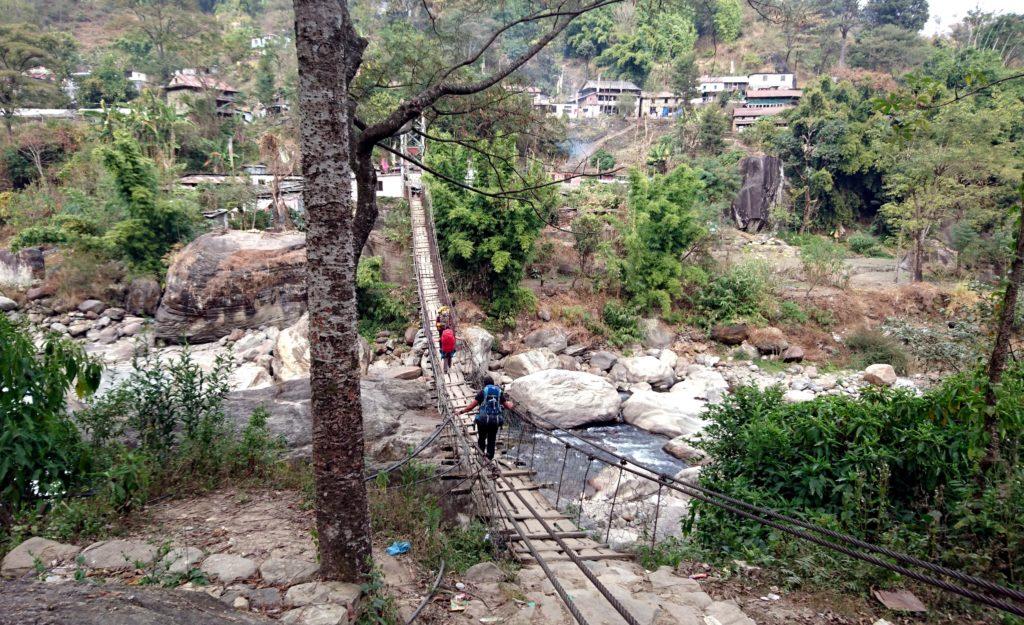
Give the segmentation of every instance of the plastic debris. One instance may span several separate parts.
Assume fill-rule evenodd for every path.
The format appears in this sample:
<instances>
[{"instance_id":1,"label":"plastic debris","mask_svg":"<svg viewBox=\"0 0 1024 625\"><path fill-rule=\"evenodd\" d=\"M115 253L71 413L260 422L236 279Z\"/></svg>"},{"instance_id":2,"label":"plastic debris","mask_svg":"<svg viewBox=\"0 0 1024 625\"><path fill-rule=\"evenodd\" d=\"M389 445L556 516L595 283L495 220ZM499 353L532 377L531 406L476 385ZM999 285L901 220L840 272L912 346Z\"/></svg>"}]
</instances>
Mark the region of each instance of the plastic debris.
<instances>
[{"instance_id":1,"label":"plastic debris","mask_svg":"<svg viewBox=\"0 0 1024 625\"><path fill-rule=\"evenodd\" d=\"M906 590L891 591L875 590L873 593L877 600L887 608L891 610L903 612L926 612L927 608L914 594Z\"/></svg>"},{"instance_id":2,"label":"plastic debris","mask_svg":"<svg viewBox=\"0 0 1024 625\"><path fill-rule=\"evenodd\" d=\"M388 547L386 551L388 555L395 556L409 552L411 549L411 543L408 541L395 541Z\"/></svg>"},{"instance_id":3,"label":"plastic debris","mask_svg":"<svg viewBox=\"0 0 1024 625\"><path fill-rule=\"evenodd\" d=\"M495 617L483 617L479 619L480 623L487 625L501 622L503 619L500 617Z\"/></svg>"},{"instance_id":4,"label":"plastic debris","mask_svg":"<svg viewBox=\"0 0 1024 625\"><path fill-rule=\"evenodd\" d=\"M465 589L465 584L462 582L456 582L455 586L457 590L461 590L460 591Z\"/></svg>"},{"instance_id":5,"label":"plastic debris","mask_svg":"<svg viewBox=\"0 0 1024 625\"><path fill-rule=\"evenodd\" d=\"M777 601L781 599L780 595L773 593L768 593L767 595L759 597L763 601Z\"/></svg>"},{"instance_id":6,"label":"plastic debris","mask_svg":"<svg viewBox=\"0 0 1024 625\"><path fill-rule=\"evenodd\" d=\"M460 612L466 610L470 603L469 597L463 593L458 593L451 597L449 609L453 612Z\"/></svg>"},{"instance_id":7,"label":"plastic debris","mask_svg":"<svg viewBox=\"0 0 1024 625\"><path fill-rule=\"evenodd\" d=\"M697 573L689 576L690 579L697 580L705 579L708 577L708 573Z\"/></svg>"}]
</instances>

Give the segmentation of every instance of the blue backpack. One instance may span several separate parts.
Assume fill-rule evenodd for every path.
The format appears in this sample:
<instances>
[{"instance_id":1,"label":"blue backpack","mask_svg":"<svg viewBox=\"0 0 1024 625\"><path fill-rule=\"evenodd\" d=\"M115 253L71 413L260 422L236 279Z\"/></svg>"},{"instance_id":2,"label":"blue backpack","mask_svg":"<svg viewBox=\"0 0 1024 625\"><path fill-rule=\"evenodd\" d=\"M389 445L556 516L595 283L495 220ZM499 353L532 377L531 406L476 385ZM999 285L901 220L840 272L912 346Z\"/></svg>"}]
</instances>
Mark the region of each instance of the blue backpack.
<instances>
[{"instance_id":1,"label":"blue backpack","mask_svg":"<svg viewBox=\"0 0 1024 625\"><path fill-rule=\"evenodd\" d=\"M497 425L500 427L503 423L503 411L501 403L502 390L498 386L492 385L486 385L483 390L483 398L475 420L479 423L487 425Z\"/></svg>"}]
</instances>

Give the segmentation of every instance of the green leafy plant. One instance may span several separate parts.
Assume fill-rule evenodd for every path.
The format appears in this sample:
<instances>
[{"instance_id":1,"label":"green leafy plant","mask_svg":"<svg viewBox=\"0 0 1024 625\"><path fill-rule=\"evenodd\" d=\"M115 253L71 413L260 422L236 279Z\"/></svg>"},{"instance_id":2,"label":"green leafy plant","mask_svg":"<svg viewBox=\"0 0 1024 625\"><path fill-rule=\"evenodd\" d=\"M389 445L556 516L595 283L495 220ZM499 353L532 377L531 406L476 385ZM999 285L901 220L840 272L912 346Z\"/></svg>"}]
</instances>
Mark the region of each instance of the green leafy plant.
<instances>
[{"instance_id":1,"label":"green leafy plant","mask_svg":"<svg viewBox=\"0 0 1024 625\"><path fill-rule=\"evenodd\" d=\"M644 338L644 333L640 327L638 314L628 306L616 301L608 301L602 311L602 319L608 330L609 342L618 347L642 342Z\"/></svg>"},{"instance_id":2,"label":"green leafy plant","mask_svg":"<svg viewBox=\"0 0 1024 625\"><path fill-rule=\"evenodd\" d=\"M369 340L373 340L379 330L401 331L407 326L412 318L413 310L412 304L406 294L397 286L384 281L382 276L383 262L380 257L369 257L360 259L356 279L358 324L360 334Z\"/></svg>"},{"instance_id":3,"label":"green leafy plant","mask_svg":"<svg viewBox=\"0 0 1024 625\"><path fill-rule=\"evenodd\" d=\"M691 321L699 327L709 329L717 324L739 322L763 322L768 297L773 291L770 269L762 263L750 262L733 266L691 291L692 312Z\"/></svg>"},{"instance_id":4,"label":"green leafy plant","mask_svg":"<svg viewBox=\"0 0 1024 625\"><path fill-rule=\"evenodd\" d=\"M845 340L846 345L851 351L854 365L861 368L876 363L888 364L894 367L897 373L906 374L912 363L911 358L900 341L877 330L861 329L850 334Z\"/></svg>"},{"instance_id":5,"label":"green leafy plant","mask_svg":"<svg viewBox=\"0 0 1024 625\"><path fill-rule=\"evenodd\" d=\"M849 281L849 276L845 269L845 249L840 245L824 237L812 237L800 246L800 259L805 279L809 286L807 290L808 294L814 287L827 285L836 286L843 286Z\"/></svg>"}]
</instances>

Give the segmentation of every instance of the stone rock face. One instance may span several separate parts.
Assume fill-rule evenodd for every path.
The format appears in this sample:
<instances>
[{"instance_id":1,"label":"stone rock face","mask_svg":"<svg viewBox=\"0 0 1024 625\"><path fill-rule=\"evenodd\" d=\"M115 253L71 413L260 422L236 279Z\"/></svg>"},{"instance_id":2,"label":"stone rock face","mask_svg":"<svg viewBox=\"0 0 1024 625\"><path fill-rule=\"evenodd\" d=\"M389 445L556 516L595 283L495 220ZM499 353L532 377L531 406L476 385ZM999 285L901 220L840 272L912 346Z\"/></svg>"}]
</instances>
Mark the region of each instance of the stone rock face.
<instances>
[{"instance_id":1,"label":"stone rock face","mask_svg":"<svg viewBox=\"0 0 1024 625\"><path fill-rule=\"evenodd\" d=\"M514 379L528 375L539 371L558 368L559 364L558 357L552 350L545 348L531 350L507 357L504 364L505 374Z\"/></svg>"},{"instance_id":2,"label":"stone rock face","mask_svg":"<svg viewBox=\"0 0 1024 625\"><path fill-rule=\"evenodd\" d=\"M13 581L4 583L0 589L0 623L8 624L85 625L189 625L230 623L234 625L272 625L276 622L262 615L238 611L204 592L137 586L126 586L110 583L98 587L88 583L46 583Z\"/></svg>"},{"instance_id":3,"label":"stone rock face","mask_svg":"<svg viewBox=\"0 0 1024 625\"><path fill-rule=\"evenodd\" d=\"M276 377L283 381L295 379L309 376L310 358L310 346L308 338L309 319L307 313L301 316L295 324L284 329L278 334L274 350L275 359L274 372Z\"/></svg>"},{"instance_id":4,"label":"stone rock face","mask_svg":"<svg viewBox=\"0 0 1024 625\"><path fill-rule=\"evenodd\" d=\"M700 365L690 365L686 371L686 377L672 386L670 393L715 403L719 402L730 387L722 374L708 367Z\"/></svg>"},{"instance_id":5,"label":"stone rock face","mask_svg":"<svg viewBox=\"0 0 1024 625\"><path fill-rule=\"evenodd\" d=\"M611 369L618 359L618 356L608 351L595 351L590 354L590 359L589 361L591 365L603 371L607 371Z\"/></svg>"},{"instance_id":6,"label":"stone rock face","mask_svg":"<svg viewBox=\"0 0 1024 625\"><path fill-rule=\"evenodd\" d=\"M459 338L464 343L469 354L473 369L472 371L464 371L472 380L487 374L491 350L494 344L494 336L486 330L478 326L468 325L464 326L460 325L458 329L459 333Z\"/></svg>"},{"instance_id":7,"label":"stone rock face","mask_svg":"<svg viewBox=\"0 0 1024 625\"><path fill-rule=\"evenodd\" d=\"M26 248L15 253L5 250L0 250L0 283L24 288L30 286L33 279L41 279L45 277L45 264L42 251L38 248Z\"/></svg>"},{"instance_id":8,"label":"stone rock face","mask_svg":"<svg viewBox=\"0 0 1024 625\"><path fill-rule=\"evenodd\" d=\"M794 345L790 345L782 354L782 360L787 363L802 362L805 356L804 350L800 346Z\"/></svg>"},{"instance_id":9,"label":"stone rock face","mask_svg":"<svg viewBox=\"0 0 1024 625\"><path fill-rule=\"evenodd\" d=\"M652 391L642 391L634 394L623 403L623 417L625 421L645 430L674 438L685 435L691 435L702 430L705 424L704 420L699 417L705 406L705 402L677 393L660 393Z\"/></svg>"},{"instance_id":10,"label":"stone rock face","mask_svg":"<svg viewBox=\"0 0 1024 625\"><path fill-rule=\"evenodd\" d=\"M24 541L5 555L0 566L0 575L7 577L17 577L34 571L36 558L47 567L54 562L71 560L82 550L77 546L59 543L42 537L33 537Z\"/></svg>"},{"instance_id":11,"label":"stone rock face","mask_svg":"<svg viewBox=\"0 0 1024 625\"><path fill-rule=\"evenodd\" d=\"M873 364L865 368L863 375L863 379L867 382L873 385L891 387L897 382L897 376L895 370L890 364Z\"/></svg>"},{"instance_id":12,"label":"stone rock face","mask_svg":"<svg viewBox=\"0 0 1024 625\"><path fill-rule=\"evenodd\" d=\"M304 456L311 451L310 388L308 377L255 389L230 392L225 403L225 410L229 419L239 428L244 427L253 411L261 405L269 412L267 427L274 436L284 436L287 447ZM364 433L368 441L374 441L396 432L401 421L415 412L423 411L430 405L425 383L421 379L413 380L388 379L384 380L363 380L360 385L364 424Z\"/></svg>"},{"instance_id":13,"label":"stone rock face","mask_svg":"<svg viewBox=\"0 0 1024 625\"><path fill-rule=\"evenodd\" d=\"M814 392L809 390L802 390L790 389L785 392L782 399L786 402L791 403L797 403L814 400L815 396Z\"/></svg>"},{"instance_id":14,"label":"stone rock face","mask_svg":"<svg viewBox=\"0 0 1024 625\"><path fill-rule=\"evenodd\" d=\"M673 332L665 323L658 319L641 319L640 325L645 337L643 342L644 346L650 348L663 349L669 347L674 341L675 336Z\"/></svg>"},{"instance_id":15,"label":"stone rock face","mask_svg":"<svg viewBox=\"0 0 1024 625\"><path fill-rule=\"evenodd\" d=\"M264 582L274 585L281 585L290 586L310 581L315 577L319 570L319 565L315 563L299 560L283 558L269 558L259 567L260 575Z\"/></svg>"},{"instance_id":16,"label":"stone rock face","mask_svg":"<svg viewBox=\"0 0 1024 625\"><path fill-rule=\"evenodd\" d=\"M527 347L534 348L546 348L557 354L565 350L568 345L568 337L567 333L563 328L557 327L544 327L529 333L524 337L523 342Z\"/></svg>"},{"instance_id":17,"label":"stone rock face","mask_svg":"<svg viewBox=\"0 0 1024 625\"><path fill-rule=\"evenodd\" d=\"M329 581L325 582L314 581L293 586L289 588L285 596L285 603L290 606L300 607L309 605L330 603L345 606L352 606L360 595L360 586L356 584Z\"/></svg>"},{"instance_id":18,"label":"stone rock face","mask_svg":"<svg viewBox=\"0 0 1024 625\"><path fill-rule=\"evenodd\" d=\"M160 302L161 290L159 283L153 278L142 277L134 279L129 285L125 307L128 312L134 315L144 315L151 316L156 314Z\"/></svg>"},{"instance_id":19,"label":"stone rock face","mask_svg":"<svg viewBox=\"0 0 1024 625\"><path fill-rule=\"evenodd\" d=\"M423 370L417 366L395 366L380 370L373 377L376 379L389 379L412 380L423 376Z\"/></svg>"},{"instance_id":20,"label":"stone rock face","mask_svg":"<svg viewBox=\"0 0 1024 625\"><path fill-rule=\"evenodd\" d=\"M225 584L229 584L239 580L248 579L256 573L257 567L253 560L232 554L213 554L205 559L201 566L201 570L212 579Z\"/></svg>"},{"instance_id":21,"label":"stone rock face","mask_svg":"<svg viewBox=\"0 0 1024 625\"><path fill-rule=\"evenodd\" d=\"M121 570L134 568L137 563L148 564L154 561L158 554L158 547L143 542L123 540L112 540L95 543L87 547L81 552L85 566L92 569Z\"/></svg>"},{"instance_id":22,"label":"stone rock face","mask_svg":"<svg viewBox=\"0 0 1024 625\"><path fill-rule=\"evenodd\" d=\"M756 233L769 224L773 207L781 201L783 189L783 180L782 161L776 156L751 156L743 158L740 162L740 172L743 178L743 184L732 204L732 213L739 229Z\"/></svg>"},{"instance_id":23,"label":"stone rock face","mask_svg":"<svg viewBox=\"0 0 1024 625\"><path fill-rule=\"evenodd\" d=\"M740 345L747 339L749 328L744 324L731 324L729 325L718 325L713 328L711 332L711 338L720 343L727 345Z\"/></svg>"},{"instance_id":24,"label":"stone rock face","mask_svg":"<svg viewBox=\"0 0 1024 625\"><path fill-rule=\"evenodd\" d=\"M526 411L554 423L563 428L572 428L590 424L617 420L620 406L620 399L614 387L602 377L588 373L555 369L550 369L533 373L516 379L508 388L509 397Z\"/></svg>"},{"instance_id":25,"label":"stone rock face","mask_svg":"<svg viewBox=\"0 0 1024 625\"><path fill-rule=\"evenodd\" d=\"M706 459L704 452L694 447L688 436L679 436L668 441L662 448L665 452L679 459L692 464L699 464Z\"/></svg>"},{"instance_id":26,"label":"stone rock face","mask_svg":"<svg viewBox=\"0 0 1024 625\"><path fill-rule=\"evenodd\" d=\"M476 583L485 583L500 582L505 579L505 575L501 568L492 562L480 562L470 567L463 576L466 580Z\"/></svg>"},{"instance_id":27,"label":"stone rock face","mask_svg":"<svg viewBox=\"0 0 1024 625\"><path fill-rule=\"evenodd\" d=\"M652 356L620 357L611 369L610 378L621 386L627 387L634 384L646 382L656 387L669 388L674 381L674 371L668 364L658 358Z\"/></svg>"},{"instance_id":28,"label":"stone rock face","mask_svg":"<svg viewBox=\"0 0 1024 625\"><path fill-rule=\"evenodd\" d=\"M767 327L751 330L749 334L749 340L758 350L762 354L781 354L790 346L782 331L774 327Z\"/></svg>"},{"instance_id":29,"label":"stone rock face","mask_svg":"<svg viewBox=\"0 0 1024 625\"><path fill-rule=\"evenodd\" d=\"M185 547L183 548L176 548L169 551L162 561L163 565L167 567L167 572L173 574L185 574L201 562L205 555L201 550L193 547Z\"/></svg>"},{"instance_id":30,"label":"stone rock face","mask_svg":"<svg viewBox=\"0 0 1024 625\"><path fill-rule=\"evenodd\" d=\"M0 312L7 312L16 310L20 307L17 302L7 297L0 295Z\"/></svg>"},{"instance_id":31,"label":"stone rock face","mask_svg":"<svg viewBox=\"0 0 1024 625\"><path fill-rule=\"evenodd\" d=\"M106 307L104 303L95 299L88 299L81 302L78 306L78 311L86 314L90 313L101 314Z\"/></svg>"},{"instance_id":32,"label":"stone rock face","mask_svg":"<svg viewBox=\"0 0 1024 625\"><path fill-rule=\"evenodd\" d=\"M306 309L305 252L305 235L297 232L275 233L240 231L229 231L202 235L176 255L167 273L167 286L156 314L156 337L172 341L208 342L229 334L234 328L254 328L264 325L285 327L297 321Z\"/></svg>"},{"instance_id":33,"label":"stone rock face","mask_svg":"<svg viewBox=\"0 0 1024 625\"><path fill-rule=\"evenodd\" d=\"M53 296L56 291L54 287L47 285L43 285L31 288L26 291L26 299L29 301L35 301Z\"/></svg>"}]
</instances>

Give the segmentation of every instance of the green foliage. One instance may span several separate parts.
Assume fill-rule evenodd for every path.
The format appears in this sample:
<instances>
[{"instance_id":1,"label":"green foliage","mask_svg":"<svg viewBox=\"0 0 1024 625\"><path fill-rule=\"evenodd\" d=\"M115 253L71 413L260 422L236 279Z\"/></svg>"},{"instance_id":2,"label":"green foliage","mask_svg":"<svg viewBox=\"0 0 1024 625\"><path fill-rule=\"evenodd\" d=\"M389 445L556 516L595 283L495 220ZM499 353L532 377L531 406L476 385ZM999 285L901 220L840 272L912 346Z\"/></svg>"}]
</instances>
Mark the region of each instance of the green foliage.
<instances>
[{"instance_id":1,"label":"green foliage","mask_svg":"<svg viewBox=\"0 0 1024 625\"><path fill-rule=\"evenodd\" d=\"M848 281L849 277L845 269L846 249L838 243L824 237L813 237L800 247L800 259L805 279L809 285L808 292L816 286L826 285L843 286Z\"/></svg>"},{"instance_id":2,"label":"green foliage","mask_svg":"<svg viewBox=\"0 0 1024 625\"><path fill-rule=\"evenodd\" d=\"M9 130L13 124L11 116L15 108L28 108L34 105L52 105L54 100L60 98L60 92L52 82L31 79L27 74L28 70L36 67L53 65L55 59L52 53L57 44L56 38L27 24L0 23L0 108L4 113L4 122Z\"/></svg>"},{"instance_id":3,"label":"green foliage","mask_svg":"<svg viewBox=\"0 0 1024 625\"><path fill-rule=\"evenodd\" d=\"M779 386L762 392L750 387L741 388L706 413L710 423L699 446L717 460L700 475L704 486L875 542L980 573L987 577L1016 579L1024 567L1024 553L1017 546L1024 535L1024 521L1012 511L1023 499L1021 469L988 475L987 483L979 482L979 465L989 439L983 428L985 411L983 371L953 377L919 397L908 391L867 390L861 398L830 397L794 404L784 402ZM697 504L692 538L724 558L751 557L789 568L840 570L849 563L783 539L779 533L704 504ZM996 412L1001 427L1010 432L1022 426L1021 394L1024 390L1024 369L1014 364L997 398ZM847 587L880 582L875 570L861 579L847 579ZM1013 440L1009 454L1016 458L1018 441Z\"/></svg>"},{"instance_id":4,"label":"green foliage","mask_svg":"<svg viewBox=\"0 0 1024 625\"><path fill-rule=\"evenodd\" d=\"M457 283L470 292L489 298L488 312L503 325L514 324L515 313L533 303L531 294L520 286L526 265L530 262L539 233L549 215L553 213L555 197L553 187L543 187L516 197L494 198L471 192L432 177L430 186L433 197L434 215L441 254ZM471 166L473 187L499 194L511 185L529 187L542 183L547 176L534 165L521 181L512 170L516 152L514 136L477 143L478 152L453 143L438 144L429 154L430 164L450 179L467 181Z\"/></svg>"},{"instance_id":5,"label":"green foliage","mask_svg":"<svg viewBox=\"0 0 1024 625\"><path fill-rule=\"evenodd\" d=\"M107 53L101 58L100 62L87 78L81 81L76 98L79 105L85 107L98 107L102 105L110 106L123 104L134 98L137 94L132 84L127 79L125 73L127 69L122 59L112 53Z\"/></svg>"},{"instance_id":6,"label":"green foliage","mask_svg":"<svg viewBox=\"0 0 1024 625\"><path fill-rule=\"evenodd\" d=\"M573 247L577 255L579 268L579 276L587 276L595 255L601 243L604 223L596 214L583 212L577 215L571 223L570 228L573 239Z\"/></svg>"},{"instance_id":7,"label":"green foliage","mask_svg":"<svg viewBox=\"0 0 1024 625\"><path fill-rule=\"evenodd\" d=\"M611 171L616 165L616 160L613 155L602 148L599 148L591 157L589 160L590 166L597 168L599 172Z\"/></svg>"},{"instance_id":8,"label":"green foliage","mask_svg":"<svg viewBox=\"0 0 1024 625\"><path fill-rule=\"evenodd\" d=\"M44 337L41 347L37 348L27 328L16 325L4 317L0 317L0 420L3 426L0 430L0 498L4 508L30 502L40 497L59 496L78 485L91 466L91 458L67 412L66 397L73 387L80 398L91 394L99 384L101 365L86 356L80 345L49 334Z\"/></svg>"},{"instance_id":9,"label":"green foliage","mask_svg":"<svg viewBox=\"0 0 1024 625\"><path fill-rule=\"evenodd\" d=\"M608 339L611 344L618 347L640 343L644 340L645 336L639 324L640 318L630 307L613 300L607 302L602 309L602 320L608 329Z\"/></svg>"},{"instance_id":10,"label":"green foliage","mask_svg":"<svg viewBox=\"0 0 1024 625\"><path fill-rule=\"evenodd\" d=\"M715 31L718 41L725 43L729 43L735 41L739 37L741 30L743 17L741 4L739 0L715 0L713 22Z\"/></svg>"},{"instance_id":11,"label":"green foliage","mask_svg":"<svg viewBox=\"0 0 1024 625\"><path fill-rule=\"evenodd\" d=\"M864 16L867 22L874 26L892 25L911 32L917 32L923 28L929 17L929 8L927 0L868 0L864 10Z\"/></svg>"},{"instance_id":12,"label":"green foliage","mask_svg":"<svg viewBox=\"0 0 1024 625\"><path fill-rule=\"evenodd\" d=\"M379 257L364 257L360 261L357 271L356 280L357 307L359 331L362 336L372 341L380 330L401 331L408 325L412 317L412 304L396 285L383 281L382 274L383 260Z\"/></svg>"},{"instance_id":13,"label":"green foliage","mask_svg":"<svg viewBox=\"0 0 1024 625\"><path fill-rule=\"evenodd\" d=\"M885 252L882 248L880 243L877 237L865 232L858 231L850 235L846 240L847 244L854 253L867 257L885 256Z\"/></svg>"},{"instance_id":14,"label":"green foliage","mask_svg":"<svg viewBox=\"0 0 1024 625\"><path fill-rule=\"evenodd\" d=\"M640 314L656 308L664 315L668 315L674 302L682 296L683 257L707 232L698 215L697 204L702 186L695 172L687 165L681 165L666 175L646 178L636 170L630 172L629 216L623 232L625 255L619 262L624 290L631 303Z\"/></svg>"},{"instance_id":15,"label":"green foliage","mask_svg":"<svg viewBox=\"0 0 1024 625\"><path fill-rule=\"evenodd\" d=\"M773 292L769 269L763 264L750 262L733 266L704 284L695 285L699 288L691 289L689 297L693 308L691 322L701 328L708 329L718 324L740 322L759 322L763 320L768 296Z\"/></svg>"},{"instance_id":16,"label":"green foliage","mask_svg":"<svg viewBox=\"0 0 1024 625\"><path fill-rule=\"evenodd\" d=\"M808 314L795 302L787 300L779 303L778 318L782 321L792 323L798 325L806 324L809 320Z\"/></svg>"},{"instance_id":17,"label":"green foliage","mask_svg":"<svg viewBox=\"0 0 1024 625\"><path fill-rule=\"evenodd\" d=\"M893 337L876 330L860 329L850 334L845 340L846 346L851 350L854 366L862 368L872 364L880 363L892 365L898 374L905 374L911 366L911 359L901 343Z\"/></svg>"},{"instance_id":18,"label":"green foliage","mask_svg":"<svg viewBox=\"0 0 1024 625\"><path fill-rule=\"evenodd\" d=\"M934 325L913 324L903 319L890 318L881 326L885 334L900 342L906 351L922 366L931 369L960 372L976 367L983 359L990 346L990 342L976 323L960 320Z\"/></svg>"},{"instance_id":19,"label":"green foliage","mask_svg":"<svg viewBox=\"0 0 1024 625\"><path fill-rule=\"evenodd\" d=\"M598 65L606 68L618 77L631 80L642 85L655 67L673 60L692 51L697 37L692 11L687 7L680 5L670 7L654 2L639 2L636 7L632 28L621 24L608 38L607 46L596 59Z\"/></svg>"}]
</instances>

